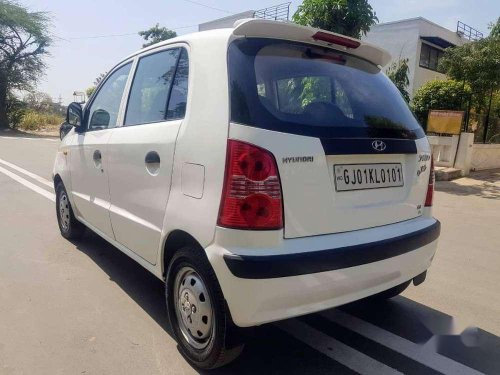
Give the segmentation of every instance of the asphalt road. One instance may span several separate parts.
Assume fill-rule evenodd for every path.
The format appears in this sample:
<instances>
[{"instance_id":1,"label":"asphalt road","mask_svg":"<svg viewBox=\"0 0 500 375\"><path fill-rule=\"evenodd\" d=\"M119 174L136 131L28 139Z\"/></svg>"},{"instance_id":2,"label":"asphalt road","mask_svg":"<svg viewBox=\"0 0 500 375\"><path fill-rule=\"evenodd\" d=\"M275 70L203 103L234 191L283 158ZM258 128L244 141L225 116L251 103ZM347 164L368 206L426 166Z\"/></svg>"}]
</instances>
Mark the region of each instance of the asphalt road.
<instances>
[{"instance_id":1,"label":"asphalt road","mask_svg":"<svg viewBox=\"0 0 500 375\"><path fill-rule=\"evenodd\" d=\"M0 374L188 374L197 372L180 355L167 323L161 282L99 237L89 232L80 242L71 243L63 239L58 233L50 177L58 140L11 138L0 136ZM442 221L442 234L439 249L425 283L418 287L410 287L402 296L380 304L357 303L324 312L261 327L249 332L249 340L242 357L228 367L212 372L216 374L300 374L304 373L325 374L397 374L449 374L500 373L500 171L475 175L471 178L439 184L435 199L435 215Z\"/></svg>"}]
</instances>

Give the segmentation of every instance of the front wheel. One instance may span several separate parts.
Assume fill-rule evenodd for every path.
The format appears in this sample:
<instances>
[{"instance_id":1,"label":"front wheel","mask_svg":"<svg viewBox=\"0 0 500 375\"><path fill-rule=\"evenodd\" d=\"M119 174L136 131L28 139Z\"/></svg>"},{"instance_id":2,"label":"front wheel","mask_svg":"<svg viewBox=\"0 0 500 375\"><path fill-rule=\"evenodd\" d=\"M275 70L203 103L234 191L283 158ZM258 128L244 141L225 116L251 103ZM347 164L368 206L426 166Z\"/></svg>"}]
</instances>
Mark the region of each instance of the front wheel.
<instances>
[{"instance_id":1,"label":"front wheel","mask_svg":"<svg viewBox=\"0 0 500 375\"><path fill-rule=\"evenodd\" d=\"M171 326L182 353L195 366L202 369L212 369L226 364L238 357L243 349L243 345L237 332L238 330L231 321L223 295L215 275L207 259L197 251L190 248L183 248L174 255L167 271L166 294L168 314Z\"/></svg>"},{"instance_id":2,"label":"front wheel","mask_svg":"<svg viewBox=\"0 0 500 375\"><path fill-rule=\"evenodd\" d=\"M66 191L61 181L56 186L56 210L58 223L61 234L64 238L71 240L80 238L83 234L85 230L85 226L77 220L74 214Z\"/></svg>"}]
</instances>

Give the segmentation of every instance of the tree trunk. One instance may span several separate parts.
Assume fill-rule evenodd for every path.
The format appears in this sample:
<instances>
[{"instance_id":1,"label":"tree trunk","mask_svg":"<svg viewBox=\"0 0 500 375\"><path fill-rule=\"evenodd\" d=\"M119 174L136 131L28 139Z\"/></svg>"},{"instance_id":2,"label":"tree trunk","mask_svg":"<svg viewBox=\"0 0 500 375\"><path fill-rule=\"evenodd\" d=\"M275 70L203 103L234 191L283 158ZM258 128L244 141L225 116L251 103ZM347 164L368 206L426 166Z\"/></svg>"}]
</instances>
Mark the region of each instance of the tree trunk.
<instances>
[{"instance_id":1,"label":"tree trunk","mask_svg":"<svg viewBox=\"0 0 500 375\"><path fill-rule=\"evenodd\" d=\"M494 91L493 86L491 87L489 103L488 109L486 115L484 130L483 139L483 143L485 143L487 142L487 138L489 127L490 114L492 102L493 93Z\"/></svg>"},{"instance_id":2,"label":"tree trunk","mask_svg":"<svg viewBox=\"0 0 500 375\"><path fill-rule=\"evenodd\" d=\"M8 128L9 126L7 114L7 85L5 81L0 76L0 130Z\"/></svg>"}]
</instances>

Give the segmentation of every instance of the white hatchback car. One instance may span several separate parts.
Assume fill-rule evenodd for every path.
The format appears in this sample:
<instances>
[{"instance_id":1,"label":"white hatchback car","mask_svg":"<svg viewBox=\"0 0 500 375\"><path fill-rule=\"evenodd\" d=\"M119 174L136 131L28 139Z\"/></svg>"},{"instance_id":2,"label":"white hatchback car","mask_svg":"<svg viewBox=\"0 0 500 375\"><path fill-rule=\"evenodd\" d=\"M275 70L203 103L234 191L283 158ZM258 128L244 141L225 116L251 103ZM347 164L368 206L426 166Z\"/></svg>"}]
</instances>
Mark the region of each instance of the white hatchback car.
<instances>
[{"instance_id":1,"label":"white hatchback car","mask_svg":"<svg viewBox=\"0 0 500 375\"><path fill-rule=\"evenodd\" d=\"M413 281L416 286L424 280L436 250L441 224L432 217L433 175L431 149L423 131L399 93L380 68L391 59L385 51L351 38L318 29L285 23L254 19L238 21L233 28L214 30L174 38L139 51L123 60L107 74L83 110L77 102L69 105L67 122L75 126L62 141L54 166L58 221L63 237L76 238L88 227L164 281L170 323L183 353L198 368L213 368L228 362L242 352L241 327L249 327L327 309L374 295L387 298L398 294Z\"/></svg>"}]
</instances>

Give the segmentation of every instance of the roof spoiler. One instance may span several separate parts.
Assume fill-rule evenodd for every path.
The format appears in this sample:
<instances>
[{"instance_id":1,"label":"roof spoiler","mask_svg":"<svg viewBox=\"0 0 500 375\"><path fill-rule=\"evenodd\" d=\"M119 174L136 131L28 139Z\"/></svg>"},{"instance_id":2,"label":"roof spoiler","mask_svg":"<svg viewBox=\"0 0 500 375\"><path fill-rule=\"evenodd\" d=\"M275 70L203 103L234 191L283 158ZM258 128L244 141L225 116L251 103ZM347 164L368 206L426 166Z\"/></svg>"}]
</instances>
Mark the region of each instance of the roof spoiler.
<instances>
[{"instance_id":1,"label":"roof spoiler","mask_svg":"<svg viewBox=\"0 0 500 375\"><path fill-rule=\"evenodd\" d=\"M303 26L288 22L277 21L258 19L243 19L235 22L234 25L233 35L237 36L254 37L273 38L304 42L324 46L346 52L352 55L362 58L382 67L386 65L391 59L391 55L385 50L362 41L339 34L311 27Z\"/></svg>"}]
</instances>

